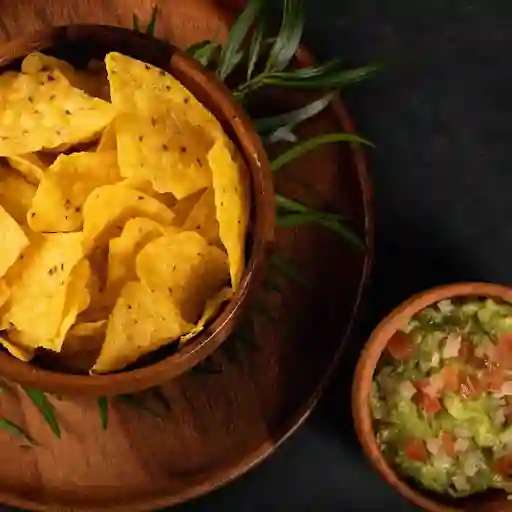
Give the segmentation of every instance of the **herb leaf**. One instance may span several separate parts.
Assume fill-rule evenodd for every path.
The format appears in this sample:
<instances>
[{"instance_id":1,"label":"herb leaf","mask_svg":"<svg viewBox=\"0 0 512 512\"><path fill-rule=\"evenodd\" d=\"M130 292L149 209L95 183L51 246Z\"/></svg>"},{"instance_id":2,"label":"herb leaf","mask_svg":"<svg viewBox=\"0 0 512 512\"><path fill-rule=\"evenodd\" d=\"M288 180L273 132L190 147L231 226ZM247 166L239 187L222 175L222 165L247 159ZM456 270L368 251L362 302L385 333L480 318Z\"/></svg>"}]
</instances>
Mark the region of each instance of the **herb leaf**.
<instances>
[{"instance_id":1,"label":"herb leaf","mask_svg":"<svg viewBox=\"0 0 512 512\"><path fill-rule=\"evenodd\" d=\"M255 69L255 67L260 57L260 52L262 44L263 39L266 31L266 12L262 10L259 13L252 37L248 53L247 72L247 78L248 82L251 79Z\"/></svg>"},{"instance_id":2,"label":"herb leaf","mask_svg":"<svg viewBox=\"0 0 512 512\"><path fill-rule=\"evenodd\" d=\"M220 51L220 45L212 41L206 40L197 43L193 45L186 49L186 53L187 53L201 63L204 67L208 67L212 62L217 53Z\"/></svg>"},{"instance_id":3,"label":"herb leaf","mask_svg":"<svg viewBox=\"0 0 512 512\"><path fill-rule=\"evenodd\" d=\"M241 50L241 46L246 36L249 29L253 23L257 14L261 8L262 0L249 0L247 7L240 15L232 27L229 33L228 38L221 51L219 66L217 72L218 77L223 81L229 75L240 61L244 54Z\"/></svg>"},{"instance_id":4,"label":"herb leaf","mask_svg":"<svg viewBox=\"0 0 512 512\"><path fill-rule=\"evenodd\" d=\"M280 274L294 282L303 286L310 287L311 283L300 275L299 271L291 264L288 262L281 256L277 252L271 255L269 261L270 265L274 267Z\"/></svg>"},{"instance_id":5,"label":"herb leaf","mask_svg":"<svg viewBox=\"0 0 512 512\"><path fill-rule=\"evenodd\" d=\"M294 55L297 49L302 36L304 24L304 14L302 0L284 0L284 3L281 27L270 53L266 66L266 72L280 71L287 67Z\"/></svg>"},{"instance_id":6,"label":"herb leaf","mask_svg":"<svg viewBox=\"0 0 512 512\"><path fill-rule=\"evenodd\" d=\"M107 397L102 397L98 398L98 406L101 422L102 428L105 430L109 429L108 428L109 416L109 403Z\"/></svg>"},{"instance_id":7,"label":"herb leaf","mask_svg":"<svg viewBox=\"0 0 512 512\"><path fill-rule=\"evenodd\" d=\"M331 101L334 95L332 92L322 97L313 101L303 107L278 115L271 117L255 119L253 123L259 133L266 133L270 131L285 127L290 130L297 125L302 122L313 117L326 108L326 107Z\"/></svg>"},{"instance_id":8,"label":"herb leaf","mask_svg":"<svg viewBox=\"0 0 512 512\"><path fill-rule=\"evenodd\" d=\"M155 4L153 7L150 20L146 28L145 33L148 35L153 36L155 35L156 25L158 12L158 8Z\"/></svg>"},{"instance_id":9,"label":"herb leaf","mask_svg":"<svg viewBox=\"0 0 512 512\"><path fill-rule=\"evenodd\" d=\"M16 424L9 420L5 418L0 418L0 429L4 430L13 437L19 439L23 445L32 446L36 444L32 438L20 427Z\"/></svg>"},{"instance_id":10,"label":"herb leaf","mask_svg":"<svg viewBox=\"0 0 512 512\"><path fill-rule=\"evenodd\" d=\"M25 392L29 398L42 414L45 420L56 437L60 439L61 435L60 427L55 415L53 405L49 402L45 393L39 390L32 388L24 388Z\"/></svg>"},{"instance_id":11,"label":"herb leaf","mask_svg":"<svg viewBox=\"0 0 512 512\"><path fill-rule=\"evenodd\" d=\"M140 32L139 18L138 18L137 14L133 13L132 15L132 19L133 29L138 32Z\"/></svg>"},{"instance_id":12,"label":"herb leaf","mask_svg":"<svg viewBox=\"0 0 512 512\"><path fill-rule=\"evenodd\" d=\"M332 133L328 134L323 134L306 140L299 143L283 153L271 162L271 170L276 171L304 154L313 150L325 144L339 142L353 142L367 145L373 147L373 144L366 140L352 133Z\"/></svg>"},{"instance_id":13,"label":"herb leaf","mask_svg":"<svg viewBox=\"0 0 512 512\"><path fill-rule=\"evenodd\" d=\"M305 88L309 89L324 88L338 88L360 82L373 75L381 69L377 66L367 66L350 70L341 70L335 69L322 72L330 63L320 68L310 68L294 70L280 73L273 73L263 77L261 85L279 85L284 87Z\"/></svg>"}]
</instances>

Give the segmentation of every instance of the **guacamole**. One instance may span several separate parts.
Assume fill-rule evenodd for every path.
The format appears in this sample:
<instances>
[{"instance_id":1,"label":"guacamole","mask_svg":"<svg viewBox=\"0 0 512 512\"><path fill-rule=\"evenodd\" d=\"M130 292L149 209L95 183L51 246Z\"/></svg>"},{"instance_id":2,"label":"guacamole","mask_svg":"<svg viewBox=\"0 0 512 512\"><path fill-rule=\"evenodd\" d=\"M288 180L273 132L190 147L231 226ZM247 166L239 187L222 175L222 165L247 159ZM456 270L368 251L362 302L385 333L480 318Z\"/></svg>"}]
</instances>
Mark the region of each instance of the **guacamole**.
<instances>
[{"instance_id":1,"label":"guacamole","mask_svg":"<svg viewBox=\"0 0 512 512\"><path fill-rule=\"evenodd\" d=\"M377 440L385 456L400 473L412 478L427 489L457 497L465 496L491 488L498 488L512 492L512 305L488 299L475 299L461 301L444 300L418 313L393 335L375 373L372 390L371 404Z\"/></svg>"}]
</instances>

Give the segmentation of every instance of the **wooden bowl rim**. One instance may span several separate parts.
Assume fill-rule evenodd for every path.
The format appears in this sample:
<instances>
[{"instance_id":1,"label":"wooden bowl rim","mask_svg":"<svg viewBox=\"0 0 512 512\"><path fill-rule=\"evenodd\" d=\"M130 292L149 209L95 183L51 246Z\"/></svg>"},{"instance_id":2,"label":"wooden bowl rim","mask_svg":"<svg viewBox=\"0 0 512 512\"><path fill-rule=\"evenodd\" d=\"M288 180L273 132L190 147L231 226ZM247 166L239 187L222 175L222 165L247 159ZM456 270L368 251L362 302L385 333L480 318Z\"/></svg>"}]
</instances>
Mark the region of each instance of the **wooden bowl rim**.
<instances>
[{"instance_id":1,"label":"wooden bowl rim","mask_svg":"<svg viewBox=\"0 0 512 512\"><path fill-rule=\"evenodd\" d=\"M416 294L402 303L392 311L378 324L367 341L359 358L354 375L352 390L352 411L356 433L364 453L374 467L388 483L403 496L416 505L432 512L449 512L460 510L430 497L411 486L394 470L384 457L377 443L373 428L370 406L371 385L376 367L389 340L396 330L405 325L409 318L423 309L443 299L476 296L500 299L512 303L512 289L502 285L484 282L461 282L446 285L438 286Z\"/></svg>"},{"instance_id":2,"label":"wooden bowl rim","mask_svg":"<svg viewBox=\"0 0 512 512\"><path fill-rule=\"evenodd\" d=\"M165 45L171 55L165 69L173 74L181 74L204 88L210 98L209 109L214 105L229 122L231 128L236 135L238 146L245 161L251 186L253 215L252 240L244 274L236 294L211 324L191 342L174 354L140 368L103 375L79 375L48 370L18 360L4 352L0 352L0 375L19 384L62 395L107 396L136 392L161 384L185 372L214 352L231 333L235 320L243 311L249 297L257 288L257 283L263 268L267 250L273 242L275 221L274 191L269 161L260 139L243 109L234 99L228 88L193 59L168 41L162 41L126 28L99 24L74 24L38 30L21 38L0 45L0 67L33 51L43 51L65 41L77 41L87 36L100 38L106 34L119 34L126 42L130 38L149 44Z\"/></svg>"}]
</instances>

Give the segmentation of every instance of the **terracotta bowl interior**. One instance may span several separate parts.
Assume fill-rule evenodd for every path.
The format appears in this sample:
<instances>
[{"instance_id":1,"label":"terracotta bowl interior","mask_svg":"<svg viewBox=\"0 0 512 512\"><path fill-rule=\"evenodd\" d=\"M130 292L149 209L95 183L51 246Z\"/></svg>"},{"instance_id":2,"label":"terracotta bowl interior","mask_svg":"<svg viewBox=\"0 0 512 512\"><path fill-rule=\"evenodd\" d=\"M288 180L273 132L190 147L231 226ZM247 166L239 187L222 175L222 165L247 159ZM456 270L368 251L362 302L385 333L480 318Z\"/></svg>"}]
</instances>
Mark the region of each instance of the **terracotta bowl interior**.
<instances>
[{"instance_id":1,"label":"terracotta bowl interior","mask_svg":"<svg viewBox=\"0 0 512 512\"><path fill-rule=\"evenodd\" d=\"M432 511L467 510L487 510L487 506L501 502L506 503L506 495L499 491L491 491L463 499L454 499L425 491L411 482L397 474L384 458L378 446L374 433L370 409L370 397L371 385L375 370L391 336L406 323L408 319L426 307L443 299L471 297L488 297L512 303L512 289L503 286L485 283L461 283L434 288L414 296L395 309L376 327L364 348L357 365L352 390L352 406L356 432L365 454L384 479L407 499L426 510Z\"/></svg>"},{"instance_id":2,"label":"terracotta bowl interior","mask_svg":"<svg viewBox=\"0 0 512 512\"><path fill-rule=\"evenodd\" d=\"M266 153L248 118L240 106L235 103L229 90L188 56L170 44L127 29L97 25L75 25L49 29L0 46L0 72L10 69L19 69L21 59L32 51L40 51L68 61L77 68L84 68L92 58L102 60L108 51L117 51L155 65L170 72L194 94L219 120L227 134L237 146L245 162L251 185L251 213L248 237L246 244L247 260L246 271L234 298L224 308L212 323L197 337L178 351L173 343L142 359L127 369L113 374L93 376L74 374L65 371L54 358L46 356L37 358L31 363L20 362L4 351L0 351L0 375L20 384L59 394L108 395L139 391L162 383L186 371L211 354L231 333L238 318L243 312L250 297L258 286L264 263L266 250L273 239L275 213L272 180Z\"/></svg>"}]
</instances>

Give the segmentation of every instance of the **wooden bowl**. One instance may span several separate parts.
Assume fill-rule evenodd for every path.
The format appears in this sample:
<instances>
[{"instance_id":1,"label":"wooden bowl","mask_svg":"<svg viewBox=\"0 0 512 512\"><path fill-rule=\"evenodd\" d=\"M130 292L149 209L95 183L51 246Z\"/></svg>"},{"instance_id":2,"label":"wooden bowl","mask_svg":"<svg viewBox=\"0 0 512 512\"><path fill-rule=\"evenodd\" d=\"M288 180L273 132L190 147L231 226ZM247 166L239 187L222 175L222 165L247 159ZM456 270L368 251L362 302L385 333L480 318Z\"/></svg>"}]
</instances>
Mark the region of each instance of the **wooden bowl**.
<instances>
[{"instance_id":1,"label":"wooden bowl","mask_svg":"<svg viewBox=\"0 0 512 512\"><path fill-rule=\"evenodd\" d=\"M275 209L272 177L266 153L246 114L234 100L229 90L194 60L169 43L123 28L99 25L71 25L43 30L0 46L0 72L18 66L21 59L30 52L41 51L66 60L78 68L85 67L91 58L102 59L109 51L117 51L155 65L171 73L199 99L217 118L228 135L237 146L245 162L251 186L251 208L250 231L247 241L247 262L244 276L234 297L211 324L199 335L174 354L171 348L159 352L147 362L117 373L91 376L66 373L52 365L22 362L0 351L0 375L22 385L63 395L75 394L91 396L115 395L143 390L160 384L190 369L213 352L229 336L251 297L257 289L264 266L266 252L273 239L275 219Z\"/></svg>"},{"instance_id":2,"label":"wooden bowl","mask_svg":"<svg viewBox=\"0 0 512 512\"><path fill-rule=\"evenodd\" d=\"M455 499L424 491L412 485L403 477L397 473L384 457L377 443L373 427L370 406L371 385L377 364L391 337L398 329L404 326L408 319L426 307L441 300L459 297L487 297L512 302L512 288L486 283L475 283L467 282L437 287L415 295L392 311L374 330L364 348L358 362L354 377L352 392L352 411L357 435L366 456L387 482L406 498L423 509L434 512L445 512L457 510L486 511L512 510L512 503L506 500L506 494L500 491L490 491L462 499Z\"/></svg>"}]
</instances>

